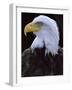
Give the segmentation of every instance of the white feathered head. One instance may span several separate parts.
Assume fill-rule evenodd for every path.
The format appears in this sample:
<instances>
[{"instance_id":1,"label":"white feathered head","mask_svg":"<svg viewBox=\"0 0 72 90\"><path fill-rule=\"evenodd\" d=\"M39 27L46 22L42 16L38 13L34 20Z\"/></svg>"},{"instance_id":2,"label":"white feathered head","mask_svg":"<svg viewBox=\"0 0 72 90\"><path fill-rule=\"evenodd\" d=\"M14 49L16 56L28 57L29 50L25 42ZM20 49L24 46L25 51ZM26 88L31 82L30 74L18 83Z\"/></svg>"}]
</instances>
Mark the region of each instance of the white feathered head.
<instances>
[{"instance_id":1,"label":"white feathered head","mask_svg":"<svg viewBox=\"0 0 72 90\"><path fill-rule=\"evenodd\" d=\"M27 32L33 32L36 36L36 37L33 42L31 46L31 47L34 51L35 48L42 48L45 44L45 54L51 53L53 55L57 54L59 46L59 34L58 27L56 21L52 19L47 16L43 15L41 15L35 18L34 19L34 20L25 26L24 31L25 36Z\"/></svg>"}]
</instances>

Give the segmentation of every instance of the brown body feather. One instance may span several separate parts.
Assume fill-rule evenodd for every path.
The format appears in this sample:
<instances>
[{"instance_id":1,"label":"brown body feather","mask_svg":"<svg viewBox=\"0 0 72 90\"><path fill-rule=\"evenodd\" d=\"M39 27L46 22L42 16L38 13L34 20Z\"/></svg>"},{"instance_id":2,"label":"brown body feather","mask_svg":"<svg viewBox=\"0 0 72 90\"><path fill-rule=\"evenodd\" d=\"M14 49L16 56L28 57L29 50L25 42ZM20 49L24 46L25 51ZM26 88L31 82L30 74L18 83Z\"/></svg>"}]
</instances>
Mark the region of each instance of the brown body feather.
<instances>
[{"instance_id":1,"label":"brown body feather","mask_svg":"<svg viewBox=\"0 0 72 90\"><path fill-rule=\"evenodd\" d=\"M45 56L44 51L45 53L45 48L41 48L41 49L36 48L32 54L32 50L29 48L25 50L22 55L22 68L21 66L22 70L22 75L21 73L22 77L26 76L25 77L29 76L27 77L32 76L39 76L54 75L63 75L63 52L62 48L59 48L58 52L59 53L54 56L52 56L49 52L49 54Z\"/></svg>"}]
</instances>

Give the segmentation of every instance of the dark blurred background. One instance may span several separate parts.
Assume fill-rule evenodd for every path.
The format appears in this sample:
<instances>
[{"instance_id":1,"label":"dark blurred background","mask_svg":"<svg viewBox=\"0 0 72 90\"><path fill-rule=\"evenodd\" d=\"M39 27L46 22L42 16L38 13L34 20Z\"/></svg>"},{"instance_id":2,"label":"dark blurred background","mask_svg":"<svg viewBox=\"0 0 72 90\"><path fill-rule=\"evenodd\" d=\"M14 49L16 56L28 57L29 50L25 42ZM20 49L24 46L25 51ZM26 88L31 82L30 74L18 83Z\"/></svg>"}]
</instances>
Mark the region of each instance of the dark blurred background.
<instances>
[{"instance_id":1,"label":"dark blurred background","mask_svg":"<svg viewBox=\"0 0 72 90\"><path fill-rule=\"evenodd\" d=\"M25 49L29 48L33 41L35 37L36 36L32 33L28 33L26 38L25 34L24 36L24 29L25 25L29 23L36 17L40 15L45 15L55 20L56 21L59 28L60 37L59 46L62 47L63 47L63 15L61 14L51 14L37 13L31 13L27 12L29 13L25 12L27 13L23 12L25 13L21 13L21 35L22 33L21 37L22 35L21 40L21 44L22 48L21 49L22 53Z\"/></svg>"}]
</instances>

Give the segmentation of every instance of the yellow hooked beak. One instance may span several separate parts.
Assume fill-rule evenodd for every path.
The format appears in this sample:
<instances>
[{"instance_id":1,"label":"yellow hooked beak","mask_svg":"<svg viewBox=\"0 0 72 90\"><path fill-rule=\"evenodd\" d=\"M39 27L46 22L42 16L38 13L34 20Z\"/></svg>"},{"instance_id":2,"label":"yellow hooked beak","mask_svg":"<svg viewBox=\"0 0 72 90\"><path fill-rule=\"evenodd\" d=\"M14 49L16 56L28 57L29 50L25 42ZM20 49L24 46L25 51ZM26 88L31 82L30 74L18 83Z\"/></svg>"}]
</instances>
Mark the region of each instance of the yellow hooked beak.
<instances>
[{"instance_id":1,"label":"yellow hooked beak","mask_svg":"<svg viewBox=\"0 0 72 90\"><path fill-rule=\"evenodd\" d=\"M40 28L38 24L34 23L30 23L26 25L24 29L24 31L25 37L27 33L30 32L38 32Z\"/></svg>"}]
</instances>

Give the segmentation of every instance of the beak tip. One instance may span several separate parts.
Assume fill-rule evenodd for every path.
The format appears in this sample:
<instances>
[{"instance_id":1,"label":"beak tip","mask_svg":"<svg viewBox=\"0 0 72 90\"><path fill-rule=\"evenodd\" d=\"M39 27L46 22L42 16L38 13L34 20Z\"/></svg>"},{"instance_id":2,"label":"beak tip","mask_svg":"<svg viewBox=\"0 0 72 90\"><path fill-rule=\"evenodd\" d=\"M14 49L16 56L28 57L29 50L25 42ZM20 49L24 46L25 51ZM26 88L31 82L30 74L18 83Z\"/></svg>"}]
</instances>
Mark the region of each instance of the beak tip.
<instances>
[{"instance_id":1,"label":"beak tip","mask_svg":"<svg viewBox=\"0 0 72 90\"><path fill-rule=\"evenodd\" d=\"M27 34L28 33L24 32L24 35L27 36Z\"/></svg>"}]
</instances>

